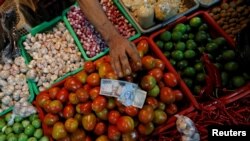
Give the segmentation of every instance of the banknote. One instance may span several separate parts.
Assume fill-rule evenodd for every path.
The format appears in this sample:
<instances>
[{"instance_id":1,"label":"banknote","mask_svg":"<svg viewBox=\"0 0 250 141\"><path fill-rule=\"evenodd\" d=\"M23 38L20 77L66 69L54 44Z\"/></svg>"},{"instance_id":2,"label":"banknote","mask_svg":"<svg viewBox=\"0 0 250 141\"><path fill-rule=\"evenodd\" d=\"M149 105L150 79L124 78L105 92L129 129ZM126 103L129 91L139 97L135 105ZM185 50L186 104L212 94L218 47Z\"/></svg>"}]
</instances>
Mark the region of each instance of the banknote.
<instances>
[{"instance_id":1,"label":"banknote","mask_svg":"<svg viewBox=\"0 0 250 141\"><path fill-rule=\"evenodd\" d=\"M132 106L133 104L134 107L141 108L142 108L145 102L146 96L147 96L147 92L140 89L136 89L134 98Z\"/></svg>"}]
</instances>

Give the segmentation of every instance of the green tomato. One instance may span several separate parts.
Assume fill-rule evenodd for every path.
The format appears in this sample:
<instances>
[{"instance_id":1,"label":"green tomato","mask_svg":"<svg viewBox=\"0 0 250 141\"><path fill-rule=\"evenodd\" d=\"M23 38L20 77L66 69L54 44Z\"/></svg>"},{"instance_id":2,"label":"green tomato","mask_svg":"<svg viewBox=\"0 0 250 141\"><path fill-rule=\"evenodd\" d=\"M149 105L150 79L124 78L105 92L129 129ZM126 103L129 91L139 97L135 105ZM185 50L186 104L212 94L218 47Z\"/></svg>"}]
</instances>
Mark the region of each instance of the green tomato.
<instances>
[{"instance_id":1,"label":"green tomato","mask_svg":"<svg viewBox=\"0 0 250 141\"><path fill-rule=\"evenodd\" d=\"M49 138L47 136L43 136L39 141L49 141Z\"/></svg>"},{"instance_id":2,"label":"green tomato","mask_svg":"<svg viewBox=\"0 0 250 141\"><path fill-rule=\"evenodd\" d=\"M18 141L17 137L14 135L13 136L9 136L8 139L8 141Z\"/></svg>"},{"instance_id":3,"label":"green tomato","mask_svg":"<svg viewBox=\"0 0 250 141\"><path fill-rule=\"evenodd\" d=\"M16 122L20 122L24 119L20 116L15 116L15 117L14 121Z\"/></svg>"},{"instance_id":4,"label":"green tomato","mask_svg":"<svg viewBox=\"0 0 250 141\"><path fill-rule=\"evenodd\" d=\"M5 120L1 119L0 122L0 131L2 131L3 127L7 126L6 125L6 124Z\"/></svg>"},{"instance_id":5,"label":"green tomato","mask_svg":"<svg viewBox=\"0 0 250 141\"><path fill-rule=\"evenodd\" d=\"M36 119L32 121L32 125L36 128L40 128L41 127L41 123L40 119Z\"/></svg>"},{"instance_id":6,"label":"green tomato","mask_svg":"<svg viewBox=\"0 0 250 141\"><path fill-rule=\"evenodd\" d=\"M10 127L6 127L5 131L4 129L5 134L9 134L13 132L13 129Z\"/></svg>"},{"instance_id":7,"label":"green tomato","mask_svg":"<svg viewBox=\"0 0 250 141\"><path fill-rule=\"evenodd\" d=\"M16 133L17 134L23 132L24 129L21 123L14 123L13 128L12 126L14 133Z\"/></svg>"},{"instance_id":8,"label":"green tomato","mask_svg":"<svg viewBox=\"0 0 250 141\"><path fill-rule=\"evenodd\" d=\"M24 120L23 119L22 124L25 129L30 123L30 121L28 120Z\"/></svg>"},{"instance_id":9,"label":"green tomato","mask_svg":"<svg viewBox=\"0 0 250 141\"><path fill-rule=\"evenodd\" d=\"M43 136L43 132L42 129L36 129L34 133L34 138L35 136L38 140L39 139Z\"/></svg>"},{"instance_id":10,"label":"green tomato","mask_svg":"<svg viewBox=\"0 0 250 141\"><path fill-rule=\"evenodd\" d=\"M32 137L35 131L35 129L33 125L29 125L25 128L24 133L30 137L31 135Z\"/></svg>"},{"instance_id":11,"label":"green tomato","mask_svg":"<svg viewBox=\"0 0 250 141\"><path fill-rule=\"evenodd\" d=\"M7 138L8 137L4 134L0 134L0 141L5 141Z\"/></svg>"},{"instance_id":12,"label":"green tomato","mask_svg":"<svg viewBox=\"0 0 250 141\"><path fill-rule=\"evenodd\" d=\"M28 140L28 136L26 134L22 133L20 135L19 133L18 141L27 141Z\"/></svg>"},{"instance_id":13,"label":"green tomato","mask_svg":"<svg viewBox=\"0 0 250 141\"><path fill-rule=\"evenodd\" d=\"M32 121L36 119L40 119L39 118L37 114L31 114L33 115L29 116L29 120Z\"/></svg>"},{"instance_id":14,"label":"green tomato","mask_svg":"<svg viewBox=\"0 0 250 141\"><path fill-rule=\"evenodd\" d=\"M36 141L38 140L34 137L32 137L27 140L29 141Z\"/></svg>"}]
</instances>

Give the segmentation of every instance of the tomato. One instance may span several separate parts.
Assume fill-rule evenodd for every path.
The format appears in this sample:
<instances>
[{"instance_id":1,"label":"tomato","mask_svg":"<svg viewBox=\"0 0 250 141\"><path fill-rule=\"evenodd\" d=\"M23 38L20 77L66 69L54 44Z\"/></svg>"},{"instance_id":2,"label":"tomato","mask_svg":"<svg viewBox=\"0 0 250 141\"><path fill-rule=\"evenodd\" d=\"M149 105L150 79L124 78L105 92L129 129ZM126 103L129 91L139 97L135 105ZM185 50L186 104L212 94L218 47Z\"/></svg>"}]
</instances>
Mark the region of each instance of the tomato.
<instances>
[{"instance_id":1,"label":"tomato","mask_svg":"<svg viewBox=\"0 0 250 141\"><path fill-rule=\"evenodd\" d=\"M56 141L71 141L69 136L67 136L63 138Z\"/></svg>"},{"instance_id":2,"label":"tomato","mask_svg":"<svg viewBox=\"0 0 250 141\"><path fill-rule=\"evenodd\" d=\"M135 141L139 140L139 135L137 131L135 130L132 131L132 132L124 134L122 134L122 141Z\"/></svg>"},{"instance_id":3,"label":"tomato","mask_svg":"<svg viewBox=\"0 0 250 141\"><path fill-rule=\"evenodd\" d=\"M93 100L92 105L92 110L96 112L100 112L101 111L105 108L106 108L107 104L107 101L105 97L100 95L98 96Z\"/></svg>"},{"instance_id":4,"label":"tomato","mask_svg":"<svg viewBox=\"0 0 250 141\"><path fill-rule=\"evenodd\" d=\"M51 100L46 100L44 103L43 109L48 113L50 112L50 106Z\"/></svg>"},{"instance_id":5,"label":"tomato","mask_svg":"<svg viewBox=\"0 0 250 141\"><path fill-rule=\"evenodd\" d=\"M78 128L75 132L72 133L70 137L71 141L83 141L87 138L86 137L85 131Z\"/></svg>"},{"instance_id":6,"label":"tomato","mask_svg":"<svg viewBox=\"0 0 250 141\"><path fill-rule=\"evenodd\" d=\"M83 122L82 121L82 115L78 113L76 113L74 117L78 122L79 123Z\"/></svg>"},{"instance_id":7,"label":"tomato","mask_svg":"<svg viewBox=\"0 0 250 141\"><path fill-rule=\"evenodd\" d=\"M166 106L165 103L161 102L158 103L158 108L159 110L163 110L164 111Z\"/></svg>"},{"instance_id":8,"label":"tomato","mask_svg":"<svg viewBox=\"0 0 250 141\"><path fill-rule=\"evenodd\" d=\"M92 102L84 102L86 103L81 103L77 104L76 109L77 113L82 114L87 114L91 113L92 109L91 104L92 106Z\"/></svg>"},{"instance_id":9,"label":"tomato","mask_svg":"<svg viewBox=\"0 0 250 141\"><path fill-rule=\"evenodd\" d=\"M149 91L148 92L148 96L157 97L159 95L160 91L160 89L158 85L155 85L155 87L152 87L154 88Z\"/></svg>"},{"instance_id":10,"label":"tomato","mask_svg":"<svg viewBox=\"0 0 250 141\"><path fill-rule=\"evenodd\" d=\"M156 86L156 81L154 77L150 75L145 75L142 79L140 84L141 84L142 89L146 90L147 91L151 90L152 89Z\"/></svg>"},{"instance_id":11,"label":"tomato","mask_svg":"<svg viewBox=\"0 0 250 141\"><path fill-rule=\"evenodd\" d=\"M52 137L57 140L64 138L67 136L67 132L65 128L63 123L59 122L58 122L54 124L52 131Z\"/></svg>"},{"instance_id":12,"label":"tomato","mask_svg":"<svg viewBox=\"0 0 250 141\"><path fill-rule=\"evenodd\" d=\"M154 111L154 117L153 122L157 124L162 124L166 122L167 118L167 114L162 110L158 110L160 109Z\"/></svg>"},{"instance_id":13,"label":"tomato","mask_svg":"<svg viewBox=\"0 0 250 141\"><path fill-rule=\"evenodd\" d=\"M100 88L101 87L97 86L95 87L91 89L90 88L89 94L91 99L94 100L100 93Z\"/></svg>"},{"instance_id":14,"label":"tomato","mask_svg":"<svg viewBox=\"0 0 250 141\"><path fill-rule=\"evenodd\" d=\"M99 112L96 112L97 117L102 120L107 120L108 118L108 110L106 108L101 111Z\"/></svg>"},{"instance_id":15,"label":"tomato","mask_svg":"<svg viewBox=\"0 0 250 141\"><path fill-rule=\"evenodd\" d=\"M51 126L55 124L59 119L58 115L49 113L47 113L44 117L43 121L47 126Z\"/></svg>"},{"instance_id":16,"label":"tomato","mask_svg":"<svg viewBox=\"0 0 250 141\"><path fill-rule=\"evenodd\" d=\"M108 98L107 109L114 109L116 105L115 102L114 98Z\"/></svg>"},{"instance_id":17,"label":"tomato","mask_svg":"<svg viewBox=\"0 0 250 141\"><path fill-rule=\"evenodd\" d=\"M78 124L79 124L77 119L72 118L68 118L65 122L65 127L66 131L73 133L74 132L78 129Z\"/></svg>"},{"instance_id":18,"label":"tomato","mask_svg":"<svg viewBox=\"0 0 250 141\"><path fill-rule=\"evenodd\" d=\"M63 110L63 117L67 119L70 118L72 118L74 116L75 112L75 107L74 109L73 105L69 104L65 106Z\"/></svg>"},{"instance_id":19,"label":"tomato","mask_svg":"<svg viewBox=\"0 0 250 141\"><path fill-rule=\"evenodd\" d=\"M160 100L166 104L170 104L174 102L175 102L175 97L174 93L173 93L171 88L167 87L163 87L160 91Z\"/></svg>"},{"instance_id":20,"label":"tomato","mask_svg":"<svg viewBox=\"0 0 250 141\"><path fill-rule=\"evenodd\" d=\"M94 73L90 74L87 78L87 83L91 86L99 86L100 84L100 77L98 73Z\"/></svg>"},{"instance_id":21,"label":"tomato","mask_svg":"<svg viewBox=\"0 0 250 141\"><path fill-rule=\"evenodd\" d=\"M85 84L82 88L88 92L91 90L91 86L89 84Z\"/></svg>"},{"instance_id":22,"label":"tomato","mask_svg":"<svg viewBox=\"0 0 250 141\"><path fill-rule=\"evenodd\" d=\"M163 61L159 59L155 59L155 67L158 68L160 68L163 72L165 68L165 65Z\"/></svg>"},{"instance_id":23,"label":"tomato","mask_svg":"<svg viewBox=\"0 0 250 141\"><path fill-rule=\"evenodd\" d=\"M154 110L155 109L158 107L158 102L156 98L152 97L148 97L146 98L146 102L149 106L150 104Z\"/></svg>"},{"instance_id":24,"label":"tomato","mask_svg":"<svg viewBox=\"0 0 250 141\"><path fill-rule=\"evenodd\" d=\"M173 115L177 113L178 109L176 105L177 104L172 104L174 103L167 105L166 108L166 113L170 115Z\"/></svg>"},{"instance_id":25,"label":"tomato","mask_svg":"<svg viewBox=\"0 0 250 141\"><path fill-rule=\"evenodd\" d=\"M109 123L114 124L116 124L120 116L120 113L117 111L113 110L109 112L108 115L108 119Z\"/></svg>"},{"instance_id":26,"label":"tomato","mask_svg":"<svg viewBox=\"0 0 250 141\"><path fill-rule=\"evenodd\" d=\"M163 71L159 68L154 68L148 72L148 74L154 77L157 82L161 80L163 76Z\"/></svg>"},{"instance_id":27,"label":"tomato","mask_svg":"<svg viewBox=\"0 0 250 141\"><path fill-rule=\"evenodd\" d=\"M119 118L116 124L117 124L118 130L123 133L128 133L134 130L134 121L131 117L127 116L123 116L119 117Z\"/></svg>"},{"instance_id":28,"label":"tomato","mask_svg":"<svg viewBox=\"0 0 250 141\"><path fill-rule=\"evenodd\" d=\"M79 103L79 100L76 94L74 93L70 93L69 96L69 101L70 103L75 105Z\"/></svg>"},{"instance_id":29,"label":"tomato","mask_svg":"<svg viewBox=\"0 0 250 141\"><path fill-rule=\"evenodd\" d=\"M98 141L109 141L108 137L106 135L102 135L100 136L95 140Z\"/></svg>"},{"instance_id":30,"label":"tomato","mask_svg":"<svg viewBox=\"0 0 250 141\"><path fill-rule=\"evenodd\" d=\"M82 124L83 128L87 131L92 131L93 130L95 126L97 121L96 116L92 113L85 115L82 117Z\"/></svg>"},{"instance_id":31,"label":"tomato","mask_svg":"<svg viewBox=\"0 0 250 141\"><path fill-rule=\"evenodd\" d=\"M63 103L68 102L69 97L69 93L68 93L67 89L63 88L60 90L59 91L56 95L56 99L62 102Z\"/></svg>"},{"instance_id":32,"label":"tomato","mask_svg":"<svg viewBox=\"0 0 250 141\"><path fill-rule=\"evenodd\" d=\"M98 73L101 78L102 78L109 72L113 71L113 70L110 64L106 62L103 62L103 64L102 62L98 68Z\"/></svg>"},{"instance_id":33,"label":"tomato","mask_svg":"<svg viewBox=\"0 0 250 141\"><path fill-rule=\"evenodd\" d=\"M125 107L125 113L130 116L133 117L137 115L138 113L138 108L137 108L133 106L129 106Z\"/></svg>"},{"instance_id":34,"label":"tomato","mask_svg":"<svg viewBox=\"0 0 250 141\"><path fill-rule=\"evenodd\" d=\"M145 56L143 56L141 60L142 63L142 67L148 70L153 69L155 67L156 61L155 63L155 58L151 57L153 56L147 55Z\"/></svg>"},{"instance_id":35,"label":"tomato","mask_svg":"<svg viewBox=\"0 0 250 141\"><path fill-rule=\"evenodd\" d=\"M92 138L90 136L86 136L86 137L85 141L92 141Z\"/></svg>"},{"instance_id":36,"label":"tomato","mask_svg":"<svg viewBox=\"0 0 250 141\"><path fill-rule=\"evenodd\" d=\"M87 74L85 70L83 70L74 75L76 79L82 83L83 84L87 83L86 82L87 76Z\"/></svg>"},{"instance_id":37,"label":"tomato","mask_svg":"<svg viewBox=\"0 0 250 141\"><path fill-rule=\"evenodd\" d=\"M138 115L139 121L145 124L151 122L152 121L154 117L154 113L153 108L151 105L144 105L146 106L142 106L144 107L140 110Z\"/></svg>"},{"instance_id":38,"label":"tomato","mask_svg":"<svg viewBox=\"0 0 250 141\"><path fill-rule=\"evenodd\" d=\"M74 92L79 88L82 86L81 81L80 81L77 79L73 77L68 77L70 78L67 78L64 84L64 87L68 90Z\"/></svg>"},{"instance_id":39,"label":"tomato","mask_svg":"<svg viewBox=\"0 0 250 141\"><path fill-rule=\"evenodd\" d=\"M104 123L105 122L98 122L95 127L94 130L94 132L95 134L100 136L101 135L105 133L107 127L106 126Z\"/></svg>"},{"instance_id":40,"label":"tomato","mask_svg":"<svg viewBox=\"0 0 250 141\"><path fill-rule=\"evenodd\" d=\"M141 69L141 67L137 65L137 63L131 60L132 61L128 61L130 62L130 67L132 72L135 72Z\"/></svg>"},{"instance_id":41,"label":"tomato","mask_svg":"<svg viewBox=\"0 0 250 141\"><path fill-rule=\"evenodd\" d=\"M149 135L153 132L154 128L154 124L151 122L150 122L146 124L139 124L138 129L139 133L143 135Z\"/></svg>"},{"instance_id":42,"label":"tomato","mask_svg":"<svg viewBox=\"0 0 250 141\"><path fill-rule=\"evenodd\" d=\"M78 98L80 102L87 102L89 98L89 95L87 91L82 88L78 88L80 89L77 89L76 93L77 97Z\"/></svg>"},{"instance_id":43,"label":"tomato","mask_svg":"<svg viewBox=\"0 0 250 141\"><path fill-rule=\"evenodd\" d=\"M58 100L54 100L50 102L49 105L49 109L51 110L48 110L52 113L56 114L60 112L63 108L63 107L62 103Z\"/></svg>"},{"instance_id":44,"label":"tomato","mask_svg":"<svg viewBox=\"0 0 250 141\"><path fill-rule=\"evenodd\" d=\"M113 141L119 141L121 137L121 134L117 127L113 125L110 125L108 128L108 138Z\"/></svg>"},{"instance_id":45,"label":"tomato","mask_svg":"<svg viewBox=\"0 0 250 141\"><path fill-rule=\"evenodd\" d=\"M143 54L147 54L149 46L147 40L144 40L144 39L140 41L137 45L137 50L139 51L143 51Z\"/></svg>"},{"instance_id":46,"label":"tomato","mask_svg":"<svg viewBox=\"0 0 250 141\"><path fill-rule=\"evenodd\" d=\"M114 71L110 71L112 72L108 72L106 73L104 78L109 79L117 80L118 78L118 77Z\"/></svg>"},{"instance_id":47,"label":"tomato","mask_svg":"<svg viewBox=\"0 0 250 141\"><path fill-rule=\"evenodd\" d=\"M179 90L173 90L173 92L175 96L175 101L181 101L183 98L183 93Z\"/></svg>"},{"instance_id":48,"label":"tomato","mask_svg":"<svg viewBox=\"0 0 250 141\"><path fill-rule=\"evenodd\" d=\"M177 78L173 73L169 72L167 73L166 73L163 75L163 79L166 85L166 86L173 87L177 86L178 83Z\"/></svg>"},{"instance_id":49,"label":"tomato","mask_svg":"<svg viewBox=\"0 0 250 141\"><path fill-rule=\"evenodd\" d=\"M122 114L126 113L125 112L125 106L119 106L118 109L118 111Z\"/></svg>"},{"instance_id":50,"label":"tomato","mask_svg":"<svg viewBox=\"0 0 250 141\"><path fill-rule=\"evenodd\" d=\"M49 95L52 100L54 100L56 98L56 94L60 91L60 88L58 87L53 87L48 90L49 91Z\"/></svg>"},{"instance_id":51,"label":"tomato","mask_svg":"<svg viewBox=\"0 0 250 141\"><path fill-rule=\"evenodd\" d=\"M165 83L162 81L158 81L160 82L157 82L160 89L164 87L165 87Z\"/></svg>"},{"instance_id":52,"label":"tomato","mask_svg":"<svg viewBox=\"0 0 250 141\"><path fill-rule=\"evenodd\" d=\"M88 74L89 72L89 74L94 72L96 70L95 67L94 63L91 61L86 61L84 64L84 69Z\"/></svg>"},{"instance_id":53,"label":"tomato","mask_svg":"<svg viewBox=\"0 0 250 141\"><path fill-rule=\"evenodd\" d=\"M48 93L43 92L41 93L40 94L36 96L36 100L37 104L41 107L44 107L46 100L50 100L50 97Z\"/></svg>"}]
</instances>

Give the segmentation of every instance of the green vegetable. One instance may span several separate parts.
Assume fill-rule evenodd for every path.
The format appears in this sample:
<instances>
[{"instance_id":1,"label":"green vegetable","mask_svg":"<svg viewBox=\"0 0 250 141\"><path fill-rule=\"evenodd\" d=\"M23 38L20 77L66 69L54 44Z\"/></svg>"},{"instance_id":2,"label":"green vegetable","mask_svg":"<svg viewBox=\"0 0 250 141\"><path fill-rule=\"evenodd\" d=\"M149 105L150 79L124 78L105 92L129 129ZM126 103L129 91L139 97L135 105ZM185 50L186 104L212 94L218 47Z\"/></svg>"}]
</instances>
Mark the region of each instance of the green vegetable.
<instances>
[{"instance_id":1,"label":"green vegetable","mask_svg":"<svg viewBox=\"0 0 250 141\"><path fill-rule=\"evenodd\" d=\"M23 132L24 128L23 128L22 124L17 122L18 123L14 123L13 128L12 126L14 133L16 133L17 134Z\"/></svg>"}]
</instances>

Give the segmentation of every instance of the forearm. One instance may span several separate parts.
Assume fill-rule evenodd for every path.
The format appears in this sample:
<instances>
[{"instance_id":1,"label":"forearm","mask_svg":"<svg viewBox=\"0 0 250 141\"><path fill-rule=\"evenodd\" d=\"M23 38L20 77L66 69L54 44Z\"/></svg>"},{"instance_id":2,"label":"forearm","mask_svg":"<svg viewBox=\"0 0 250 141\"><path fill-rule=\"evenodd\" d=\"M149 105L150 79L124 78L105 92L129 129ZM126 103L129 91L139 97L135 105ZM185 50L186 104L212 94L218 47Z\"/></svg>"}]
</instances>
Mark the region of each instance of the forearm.
<instances>
[{"instance_id":1,"label":"forearm","mask_svg":"<svg viewBox=\"0 0 250 141\"><path fill-rule=\"evenodd\" d=\"M110 22L102 9L102 8L98 0L78 0L80 7L86 17L89 21L95 27L97 31L99 31L102 36L107 43L109 43L110 39L114 38L112 37L120 36L120 35L117 31L113 24Z\"/></svg>"}]
</instances>

